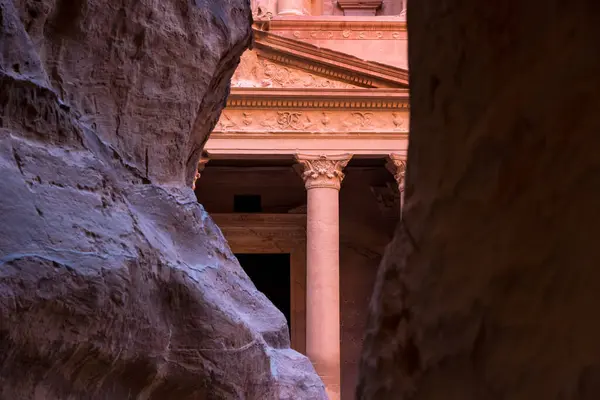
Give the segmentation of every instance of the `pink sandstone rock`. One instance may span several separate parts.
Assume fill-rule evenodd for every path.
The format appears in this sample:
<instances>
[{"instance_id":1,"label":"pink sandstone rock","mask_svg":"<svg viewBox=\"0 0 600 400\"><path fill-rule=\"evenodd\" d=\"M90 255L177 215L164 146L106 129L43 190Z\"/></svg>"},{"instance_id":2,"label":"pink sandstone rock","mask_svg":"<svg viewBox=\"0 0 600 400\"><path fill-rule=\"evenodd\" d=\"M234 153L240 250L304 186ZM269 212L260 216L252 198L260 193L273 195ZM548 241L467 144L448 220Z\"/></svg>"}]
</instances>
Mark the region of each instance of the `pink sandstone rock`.
<instances>
[{"instance_id":1,"label":"pink sandstone rock","mask_svg":"<svg viewBox=\"0 0 600 400\"><path fill-rule=\"evenodd\" d=\"M195 199L191 185L201 148L217 120L228 92L231 75L250 39L250 10L247 0L144 1L76 0L0 0L0 343L0 399L324 399L324 388L309 361L289 348L289 336L283 315L257 290L242 271L215 224Z\"/></svg>"},{"instance_id":2,"label":"pink sandstone rock","mask_svg":"<svg viewBox=\"0 0 600 400\"><path fill-rule=\"evenodd\" d=\"M471 0L410 0L408 14L411 103L411 126L407 171L404 222L387 251L377 281L364 345L357 399L388 400L521 400L564 399L590 400L600 398L600 244L600 112L599 3L591 1L534 1L512 0L494 3Z\"/></svg>"}]
</instances>

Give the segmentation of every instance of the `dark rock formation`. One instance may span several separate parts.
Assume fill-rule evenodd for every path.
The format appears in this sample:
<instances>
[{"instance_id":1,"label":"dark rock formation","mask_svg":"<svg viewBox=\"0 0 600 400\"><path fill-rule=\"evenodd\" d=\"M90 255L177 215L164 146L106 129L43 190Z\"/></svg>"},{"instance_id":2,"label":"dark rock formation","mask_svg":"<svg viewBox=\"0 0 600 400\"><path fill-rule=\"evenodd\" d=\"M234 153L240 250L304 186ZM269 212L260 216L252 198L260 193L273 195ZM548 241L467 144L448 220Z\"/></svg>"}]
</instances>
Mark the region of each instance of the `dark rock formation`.
<instances>
[{"instance_id":1,"label":"dark rock formation","mask_svg":"<svg viewBox=\"0 0 600 400\"><path fill-rule=\"evenodd\" d=\"M388 250L378 278L362 360L358 399L514 400L569 399L588 400L600 398L600 244L600 73L600 3L592 1L534 1L512 0L494 3L471 0L409 0L408 21L410 41L411 94L411 133L408 160L405 220Z\"/></svg>"},{"instance_id":2,"label":"dark rock formation","mask_svg":"<svg viewBox=\"0 0 600 400\"><path fill-rule=\"evenodd\" d=\"M248 0L164 0L160 1L62 0L0 0L0 319L0 400L36 399L323 399L325 390L307 359L290 349L285 318L253 285L241 270L218 229L196 201L190 186L201 148L218 117L228 91L230 77L250 39L250 13Z\"/></svg>"}]
</instances>

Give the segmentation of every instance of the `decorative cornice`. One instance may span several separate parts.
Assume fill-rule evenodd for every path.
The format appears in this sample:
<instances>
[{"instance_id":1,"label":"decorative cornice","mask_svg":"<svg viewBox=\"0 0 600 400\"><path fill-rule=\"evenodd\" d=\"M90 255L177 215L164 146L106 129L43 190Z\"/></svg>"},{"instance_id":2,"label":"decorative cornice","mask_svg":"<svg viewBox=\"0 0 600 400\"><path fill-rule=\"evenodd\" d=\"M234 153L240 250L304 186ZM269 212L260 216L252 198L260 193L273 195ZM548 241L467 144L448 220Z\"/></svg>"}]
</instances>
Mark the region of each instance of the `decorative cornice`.
<instances>
[{"instance_id":1,"label":"decorative cornice","mask_svg":"<svg viewBox=\"0 0 600 400\"><path fill-rule=\"evenodd\" d=\"M299 172L305 184L307 190L315 188L331 188L339 190L341 186L341 182L344 177L343 169L351 159L352 155L348 154L333 156L319 155L321 156L295 154L295 157L300 170Z\"/></svg>"},{"instance_id":2,"label":"decorative cornice","mask_svg":"<svg viewBox=\"0 0 600 400\"><path fill-rule=\"evenodd\" d=\"M304 70L312 73L364 87L387 87L408 88L408 71L383 64L368 61L343 53L323 48L297 40L287 38L260 30L254 29L255 48L260 51L261 56L272 61Z\"/></svg>"},{"instance_id":3,"label":"decorative cornice","mask_svg":"<svg viewBox=\"0 0 600 400\"><path fill-rule=\"evenodd\" d=\"M407 89L325 89L282 89L260 88L233 88L227 102L227 108L316 108L320 109L385 110L394 109L409 110L409 93Z\"/></svg>"}]
</instances>

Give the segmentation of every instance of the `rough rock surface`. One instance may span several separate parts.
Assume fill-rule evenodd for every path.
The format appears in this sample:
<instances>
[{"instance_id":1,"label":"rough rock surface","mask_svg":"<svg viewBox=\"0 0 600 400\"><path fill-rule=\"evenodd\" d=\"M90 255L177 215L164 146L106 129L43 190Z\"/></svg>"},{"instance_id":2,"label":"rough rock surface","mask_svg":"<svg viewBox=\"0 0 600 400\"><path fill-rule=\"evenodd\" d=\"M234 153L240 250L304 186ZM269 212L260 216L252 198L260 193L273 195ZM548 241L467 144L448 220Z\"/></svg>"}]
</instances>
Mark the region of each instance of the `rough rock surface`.
<instances>
[{"instance_id":1,"label":"rough rock surface","mask_svg":"<svg viewBox=\"0 0 600 400\"><path fill-rule=\"evenodd\" d=\"M0 0L0 305L0 399L113 399L323 399L324 388L307 359L290 349L285 318L253 285L241 270L218 229L196 201L190 185L201 149L223 106L232 73L250 39L250 13L248 0L122 0Z\"/></svg>"},{"instance_id":2,"label":"rough rock surface","mask_svg":"<svg viewBox=\"0 0 600 400\"><path fill-rule=\"evenodd\" d=\"M534 1L510 0L492 4L475 0L421 0L409 2L408 19L410 41L411 99L411 127L404 222L383 261L371 307L369 326L364 346L357 399L477 400L600 399L600 267L600 155L600 51L600 4L592 1Z\"/></svg>"}]
</instances>

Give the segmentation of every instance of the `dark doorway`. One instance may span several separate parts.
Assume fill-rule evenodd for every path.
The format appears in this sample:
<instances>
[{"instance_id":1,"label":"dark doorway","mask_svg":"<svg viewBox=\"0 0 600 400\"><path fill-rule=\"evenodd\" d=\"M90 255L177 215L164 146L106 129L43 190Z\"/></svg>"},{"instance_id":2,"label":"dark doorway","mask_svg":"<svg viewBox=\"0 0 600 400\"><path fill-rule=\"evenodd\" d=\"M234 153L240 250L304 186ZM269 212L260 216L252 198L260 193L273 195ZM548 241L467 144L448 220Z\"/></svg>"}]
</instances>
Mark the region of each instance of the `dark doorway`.
<instances>
[{"instance_id":1,"label":"dark doorway","mask_svg":"<svg viewBox=\"0 0 600 400\"><path fill-rule=\"evenodd\" d=\"M290 285L291 281L290 276L290 254L235 254L241 265L259 291L265 294L268 299L283 313L287 321L289 331L291 332L291 311L290 300L291 296Z\"/></svg>"}]
</instances>

